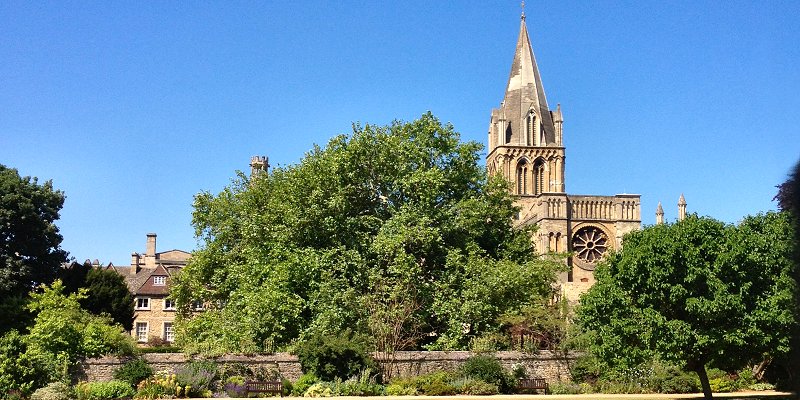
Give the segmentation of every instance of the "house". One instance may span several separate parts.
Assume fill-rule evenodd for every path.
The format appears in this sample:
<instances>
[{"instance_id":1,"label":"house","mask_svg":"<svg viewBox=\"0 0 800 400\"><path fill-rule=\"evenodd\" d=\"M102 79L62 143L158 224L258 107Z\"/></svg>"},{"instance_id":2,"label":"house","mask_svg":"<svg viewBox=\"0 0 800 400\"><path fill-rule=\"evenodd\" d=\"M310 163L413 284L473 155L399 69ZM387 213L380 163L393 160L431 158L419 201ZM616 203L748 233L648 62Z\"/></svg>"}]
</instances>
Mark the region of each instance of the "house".
<instances>
[{"instance_id":1,"label":"house","mask_svg":"<svg viewBox=\"0 0 800 400\"><path fill-rule=\"evenodd\" d=\"M186 264L191 256L188 252L175 249L163 252L156 252L156 233L147 233L146 250L144 254L132 253L130 266L115 266L110 264L107 268L112 269L123 276L129 289L134 296L134 321L131 335L141 344L160 342L174 342L175 301L169 298L169 287L172 278L177 275Z\"/></svg>"}]
</instances>

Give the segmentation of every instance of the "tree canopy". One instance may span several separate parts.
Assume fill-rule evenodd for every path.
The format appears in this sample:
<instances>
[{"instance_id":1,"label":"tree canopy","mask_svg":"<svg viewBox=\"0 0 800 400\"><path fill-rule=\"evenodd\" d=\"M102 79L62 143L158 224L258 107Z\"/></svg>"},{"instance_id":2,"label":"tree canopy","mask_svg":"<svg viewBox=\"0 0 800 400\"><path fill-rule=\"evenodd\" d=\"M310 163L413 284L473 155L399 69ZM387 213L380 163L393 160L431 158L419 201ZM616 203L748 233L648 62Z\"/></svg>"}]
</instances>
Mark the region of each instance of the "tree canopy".
<instances>
[{"instance_id":1,"label":"tree canopy","mask_svg":"<svg viewBox=\"0 0 800 400\"><path fill-rule=\"evenodd\" d=\"M93 315L80 307L80 300L84 298L86 290L82 289L77 293L66 295L61 281L57 280L51 285L41 285L38 290L30 292L30 300L27 307L36 315L27 335L21 335L17 330L12 330L0 337L0 391L19 390L28 395L37 388L45 385L49 382L68 380L77 361L86 358L110 354L130 356L135 352L135 344L132 338L123 331L121 326L112 323L109 317Z\"/></svg>"},{"instance_id":2,"label":"tree canopy","mask_svg":"<svg viewBox=\"0 0 800 400\"><path fill-rule=\"evenodd\" d=\"M128 288L122 275L112 270L93 265L88 260L82 264L74 262L60 270L59 277L62 281L67 294L77 293L83 288L86 294L80 300L81 307L95 315L105 315L110 316L114 323L121 325L126 331L131 331L133 326L134 312L134 299Z\"/></svg>"},{"instance_id":3,"label":"tree canopy","mask_svg":"<svg viewBox=\"0 0 800 400\"><path fill-rule=\"evenodd\" d=\"M58 218L65 199L63 192L54 189L51 180L39 185L37 178L21 177L17 170L0 164L0 333L15 326L20 328L19 323L27 318L19 318L23 313L25 298L30 290L39 284L52 282L55 278L60 265L66 261L67 253L60 248L62 237L55 222Z\"/></svg>"},{"instance_id":4,"label":"tree canopy","mask_svg":"<svg viewBox=\"0 0 800 400\"><path fill-rule=\"evenodd\" d=\"M528 231L515 229L511 225L515 210L505 180L486 177L485 168L478 163L481 144L461 141L451 125L443 124L429 113L410 123L395 122L388 126L354 125L352 134L334 137L325 148L316 147L297 164L274 169L270 174L249 179L243 175L217 195L202 193L195 196L193 222L201 246L177 280L171 292L179 304L178 339L191 351L260 351L284 347L292 341L317 333L338 332L348 328L365 334L380 316L368 314L381 304L393 305L394 310L408 310L403 319L424 341L406 345L442 349L463 348L471 338L496 329L496 318L549 295L557 264L536 259ZM406 290L415 304L398 307L391 294ZM199 299L207 309L201 314L191 313L191 304Z\"/></svg>"},{"instance_id":5,"label":"tree canopy","mask_svg":"<svg viewBox=\"0 0 800 400\"><path fill-rule=\"evenodd\" d=\"M794 295L797 289L792 276L794 268L789 256L793 238L786 213L771 213L745 218L738 226L730 226L710 218L693 215L678 223L655 225L626 236L623 250L610 256L596 271L596 284L582 297L577 322L594 337L590 350L609 366L616 368L629 368L654 357L683 364L698 373L707 399L711 394L705 367L712 366L729 369L788 353L790 333L796 325Z\"/></svg>"}]
</instances>

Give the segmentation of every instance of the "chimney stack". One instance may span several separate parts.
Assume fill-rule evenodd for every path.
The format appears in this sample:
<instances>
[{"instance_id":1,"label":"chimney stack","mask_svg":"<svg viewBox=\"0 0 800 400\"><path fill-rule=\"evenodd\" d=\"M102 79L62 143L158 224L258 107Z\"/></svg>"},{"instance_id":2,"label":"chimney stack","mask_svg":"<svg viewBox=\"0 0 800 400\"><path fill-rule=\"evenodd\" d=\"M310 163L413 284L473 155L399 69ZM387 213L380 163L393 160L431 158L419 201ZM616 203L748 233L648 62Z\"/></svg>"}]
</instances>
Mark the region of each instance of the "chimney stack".
<instances>
[{"instance_id":1,"label":"chimney stack","mask_svg":"<svg viewBox=\"0 0 800 400\"><path fill-rule=\"evenodd\" d=\"M135 276L137 272L138 273L140 265L140 255L135 252L131 254L131 259L130 274Z\"/></svg>"},{"instance_id":2,"label":"chimney stack","mask_svg":"<svg viewBox=\"0 0 800 400\"><path fill-rule=\"evenodd\" d=\"M153 268L156 266L156 233L148 233L147 238L145 258L145 266Z\"/></svg>"}]
</instances>

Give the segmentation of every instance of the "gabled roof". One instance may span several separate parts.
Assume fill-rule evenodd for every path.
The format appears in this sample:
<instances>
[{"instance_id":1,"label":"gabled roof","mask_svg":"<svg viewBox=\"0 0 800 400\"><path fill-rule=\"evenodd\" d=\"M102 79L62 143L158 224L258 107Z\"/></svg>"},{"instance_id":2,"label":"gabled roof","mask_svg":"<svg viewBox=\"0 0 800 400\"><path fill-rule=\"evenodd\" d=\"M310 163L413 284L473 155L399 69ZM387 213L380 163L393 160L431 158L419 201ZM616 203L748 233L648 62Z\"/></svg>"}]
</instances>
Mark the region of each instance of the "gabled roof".
<instances>
[{"instance_id":1,"label":"gabled roof","mask_svg":"<svg viewBox=\"0 0 800 400\"><path fill-rule=\"evenodd\" d=\"M169 293L167 281L170 275L169 271L164 266L159 264L155 269L152 269L149 275L136 292L136 294L154 295L165 295ZM161 276L166 277L164 285L156 285L153 279L157 276Z\"/></svg>"}]
</instances>

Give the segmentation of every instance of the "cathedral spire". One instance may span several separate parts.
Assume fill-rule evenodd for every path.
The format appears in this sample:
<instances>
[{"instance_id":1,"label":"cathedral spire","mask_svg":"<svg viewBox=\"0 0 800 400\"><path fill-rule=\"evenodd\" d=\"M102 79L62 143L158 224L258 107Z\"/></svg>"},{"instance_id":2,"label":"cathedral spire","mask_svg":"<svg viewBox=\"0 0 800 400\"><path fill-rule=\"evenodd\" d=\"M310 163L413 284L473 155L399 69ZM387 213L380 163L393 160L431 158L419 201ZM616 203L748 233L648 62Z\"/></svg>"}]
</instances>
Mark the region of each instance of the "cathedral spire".
<instances>
[{"instance_id":1,"label":"cathedral spire","mask_svg":"<svg viewBox=\"0 0 800 400\"><path fill-rule=\"evenodd\" d=\"M548 106L540 75L527 30L523 3L523 10L521 15L519 35L502 106L502 113L509 122L508 131L508 144L517 145L540 146L555 145L560 146L556 139L556 130L551 113Z\"/></svg>"}]
</instances>

